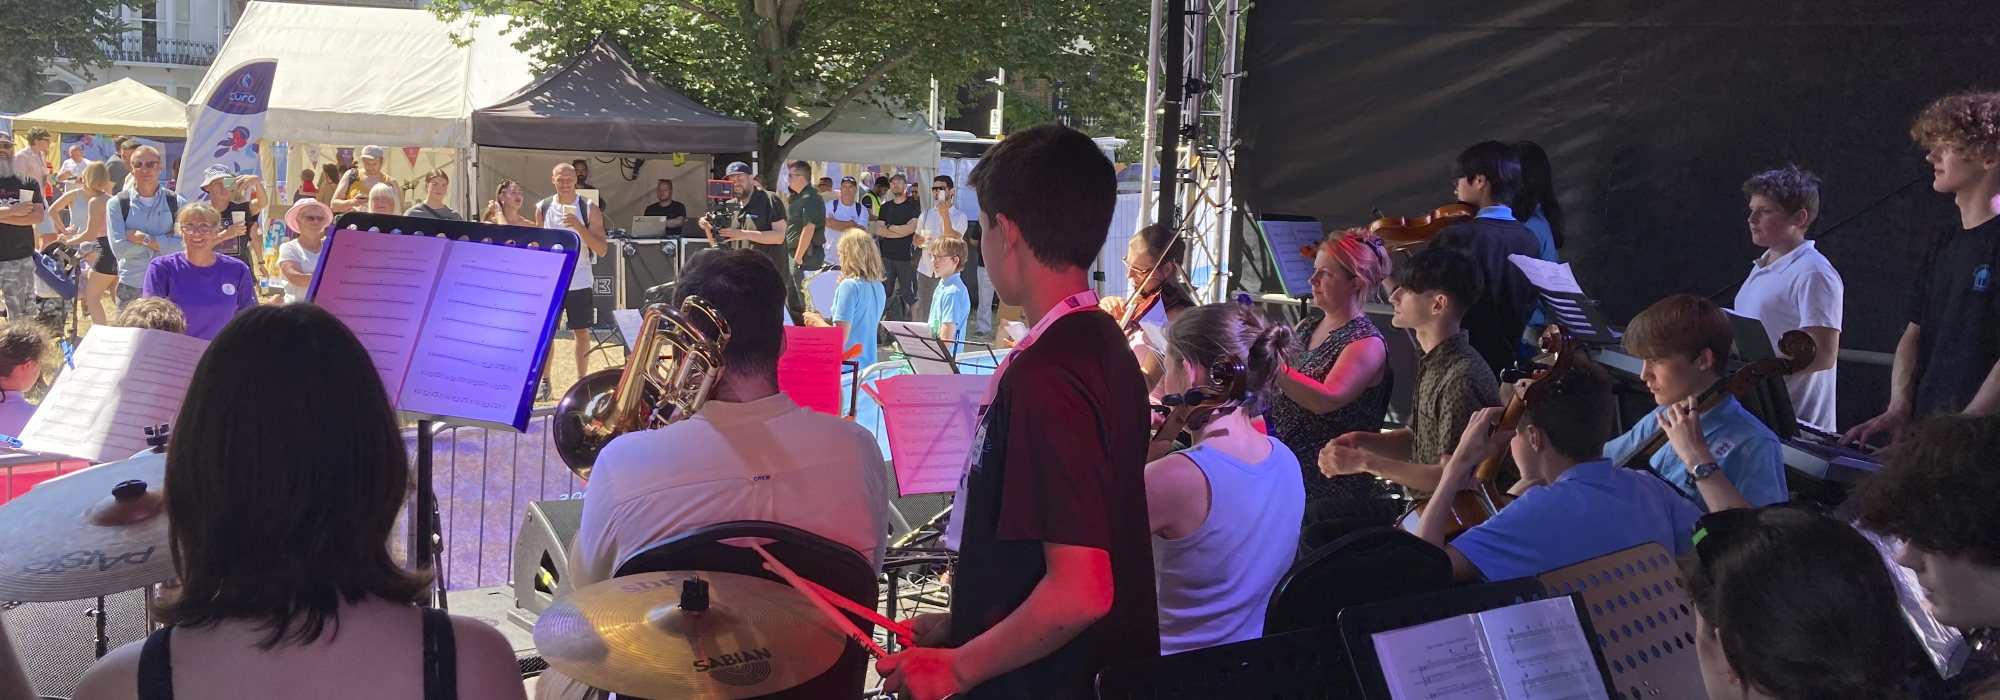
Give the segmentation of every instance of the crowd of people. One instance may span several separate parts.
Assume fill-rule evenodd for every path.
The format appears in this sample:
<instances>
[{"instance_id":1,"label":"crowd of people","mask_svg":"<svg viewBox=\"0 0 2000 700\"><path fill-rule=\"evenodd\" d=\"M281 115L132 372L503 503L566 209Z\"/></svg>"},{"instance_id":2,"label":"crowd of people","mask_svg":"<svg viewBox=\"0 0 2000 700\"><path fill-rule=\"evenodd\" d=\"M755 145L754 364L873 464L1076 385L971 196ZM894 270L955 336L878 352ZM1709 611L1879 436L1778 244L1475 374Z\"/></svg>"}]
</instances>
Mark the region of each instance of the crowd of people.
<instances>
[{"instance_id":1,"label":"crowd of people","mask_svg":"<svg viewBox=\"0 0 2000 700\"><path fill-rule=\"evenodd\" d=\"M671 294L706 298L732 326L721 384L688 419L612 439L594 465L572 559L577 586L609 578L619 562L653 544L715 521L768 520L822 535L879 566L888 540L888 476L874 437L856 424L803 409L776 386L786 318L804 322L803 281L833 239L841 278L827 316L867 352L878 319L923 314L941 341L962 341L978 317L962 271L974 264L1028 327L990 379L948 534L958 553L949 611L910 619L918 643L876 663L887 689L911 698L1089 698L1102 668L1259 637L1273 588L1302 552L1402 514L1391 494L1453 495L1476 487L1476 468L1503 452L1514 467L1496 486L1515 498L1485 521L1455 533L1450 507L1424 508L1412 533L1442 552L1459 582L1527 577L1652 542L1677 554L1692 603L1702 680L1713 698L1904 698L1921 655L1906 623L1890 564L1869 537L1886 538L1943 625L2000 627L2000 477L1989 456L2000 450L2000 382L1986 288L2000 186L2000 93L1947 97L1921 114L1913 131L1934 167L1934 190L1954 195L1962 221L1928 260L1898 353L1888 409L1846 437L1890 443L1882 468L1854 489L1855 523L1793 503L1776 434L1734 398L1697 402L1724 374L1734 336L1724 308L1702 296L1669 295L1633 318L1622 340L1657 408L1626 430L1613 423L1613 376L1586 356L1570 357L1561 376L1506 385L1499 374L1529 355L1534 294L1507 256L1556 257L1565 235L1546 157L1533 144L1477 143L1455 162L1458 195L1479 213L1404 256L1363 230L1334 231L1314 248L1312 308L1291 326L1239 302L1198 304L1182 278L1186 244L1164 228L1140 232L1124 259L1135 296L1101 301L1090 277L1110 226L1117 185L1111 163L1084 134L1055 124L1022 130L997 144L968 178L981 203L970 219L950 205L957 183L940 176L926 211L892 178L864 196L851 180L829 201L803 161L785 165L786 197L763 192L742 163L727 168L742 204L735 222L700 225L718 246L689 260ZM480 697L523 697L508 645L485 623L418 610L424 579L390 560L388 538L409 487L408 456L368 353L338 319L310 304L259 305L232 291L246 265L216 248L233 234L223 209L158 187L159 155L141 147L131 157L132 185L102 197L123 311L177 308L189 333L210 337L167 451L167 510L180 581L158 608L167 627L100 660L76 691L77 699L200 696L282 685L297 698L434 693L445 683ZM1802 329L1837 356L1840 279L1805 237L1818 212L1817 180L1792 166L1754 175L1743 187L1752 239L1765 249L1736 305L1776 334ZM602 212L574 194L587 174L561 163L551 173L557 192L526 215L518 183L502 182L482 220L577 230L593 254L603 254ZM367 206L395 186L364 166L327 201L292 208L297 245L279 253L287 283L304 286L333 212ZM40 352L37 332L17 320L0 330L0 422ZM1232 385L1219 401L1184 410L1186 446L1152 457L1154 403ZM1785 388L1802 420L1831 429L1831 364L1811 362ZM1380 293L1421 350L1415 378L1394 376L1385 337L1361 308ZM231 408L277 373L297 378L297 403L284 413ZM0 253L42 205L22 190L0 215ZM1954 697L1993 697L1999 676L1987 662L1953 678ZM1408 425L1383 431L1389 393L1399 378L1417 387ZM543 697L581 697L595 691L550 672L537 687ZM1160 333L1134 322L1158 309Z\"/></svg>"}]
</instances>

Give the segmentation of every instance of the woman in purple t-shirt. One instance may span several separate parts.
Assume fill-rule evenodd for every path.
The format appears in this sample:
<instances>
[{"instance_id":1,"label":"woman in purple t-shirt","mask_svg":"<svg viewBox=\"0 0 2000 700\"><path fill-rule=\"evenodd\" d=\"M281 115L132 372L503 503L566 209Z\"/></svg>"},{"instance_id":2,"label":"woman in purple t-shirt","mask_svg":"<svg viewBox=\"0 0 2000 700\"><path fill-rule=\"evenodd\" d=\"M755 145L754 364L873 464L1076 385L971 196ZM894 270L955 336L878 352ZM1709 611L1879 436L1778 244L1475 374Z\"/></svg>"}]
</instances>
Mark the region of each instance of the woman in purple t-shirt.
<instances>
[{"instance_id":1,"label":"woman in purple t-shirt","mask_svg":"<svg viewBox=\"0 0 2000 700\"><path fill-rule=\"evenodd\" d=\"M166 298L182 308L187 321L186 335L212 340L237 312L257 304L255 281L248 266L233 257L217 255L215 248L220 230L218 212L205 202L181 206L176 223L187 246L184 251L157 257L149 263L145 276L142 296Z\"/></svg>"}]
</instances>

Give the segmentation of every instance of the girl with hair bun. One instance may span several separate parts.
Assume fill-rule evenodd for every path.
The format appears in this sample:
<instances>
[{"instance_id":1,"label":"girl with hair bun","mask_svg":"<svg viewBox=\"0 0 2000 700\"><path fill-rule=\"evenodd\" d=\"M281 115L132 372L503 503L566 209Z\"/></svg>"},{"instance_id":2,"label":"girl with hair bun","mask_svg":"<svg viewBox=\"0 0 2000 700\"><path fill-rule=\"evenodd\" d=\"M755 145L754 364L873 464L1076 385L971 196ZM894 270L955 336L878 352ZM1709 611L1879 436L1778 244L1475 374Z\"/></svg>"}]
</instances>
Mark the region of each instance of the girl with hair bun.
<instances>
[{"instance_id":1,"label":"girl with hair bun","mask_svg":"<svg viewBox=\"0 0 2000 700\"><path fill-rule=\"evenodd\" d=\"M1373 524L1388 524L1401 512L1400 502L1376 498L1388 488L1369 475L1326 477L1316 468L1318 451L1334 438L1353 431L1378 431L1388 408L1392 385L1383 335L1363 312L1363 306L1390 272L1391 262L1382 240L1362 228L1335 232L1318 245L1311 282L1313 305L1293 330L1299 345L1292 348L1290 365L1277 378L1282 394L1274 397L1271 419L1273 430L1305 468L1302 473L1308 499L1316 511L1327 508L1327 517L1363 518Z\"/></svg>"},{"instance_id":2,"label":"girl with hair bun","mask_svg":"<svg viewBox=\"0 0 2000 700\"><path fill-rule=\"evenodd\" d=\"M1688 592L1696 611L1696 647L1709 697L1754 700L1868 700L1906 698L1903 681L1921 660L1881 552L1851 526L1831 517L1789 506L1717 511L1696 520L1692 554L1683 562Z\"/></svg>"},{"instance_id":3,"label":"girl with hair bun","mask_svg":"<svg viewBox=\"0 0 2000 700\"><path fill-rule=\"evenodd\" d=\"M1211 383L1210 368L1226 354L1242 363L1245 397L1189 416L1192 446L1149 463L1144 474L1154 554L1162 652L1167 654L1259 637L1270 595L1295 558L1305 499L1297 458L1278 440L1259 433L1250 422L1268 406L1284 368L1284 354L1293 341L1292 329L1270 321L1254 308L1231 302L1187 308L1174 322L1167 347L1163 384L1171 394Z\"/></svg>"}]
</instances>

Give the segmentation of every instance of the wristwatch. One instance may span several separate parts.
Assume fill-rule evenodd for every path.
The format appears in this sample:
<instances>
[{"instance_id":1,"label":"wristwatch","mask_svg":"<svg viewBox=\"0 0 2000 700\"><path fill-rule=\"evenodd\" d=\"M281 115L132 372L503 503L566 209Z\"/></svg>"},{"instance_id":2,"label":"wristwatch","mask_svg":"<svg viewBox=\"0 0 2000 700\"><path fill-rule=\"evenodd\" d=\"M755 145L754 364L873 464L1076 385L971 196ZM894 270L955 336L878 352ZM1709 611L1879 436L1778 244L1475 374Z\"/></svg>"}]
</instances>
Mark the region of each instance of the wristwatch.
<instances>
[{"instance_id":1,"label":"wristwatch","mask_svg":"<svg viewBox=\"0 0 2000 700\"><path fill-rule=\"evenodd\" d=\"M1691 489L1695 488L1696 484L1719 471L1719 465L1713 461L1695 465L1688 469L1687 486Z\"/></svg>"}]
</instances>

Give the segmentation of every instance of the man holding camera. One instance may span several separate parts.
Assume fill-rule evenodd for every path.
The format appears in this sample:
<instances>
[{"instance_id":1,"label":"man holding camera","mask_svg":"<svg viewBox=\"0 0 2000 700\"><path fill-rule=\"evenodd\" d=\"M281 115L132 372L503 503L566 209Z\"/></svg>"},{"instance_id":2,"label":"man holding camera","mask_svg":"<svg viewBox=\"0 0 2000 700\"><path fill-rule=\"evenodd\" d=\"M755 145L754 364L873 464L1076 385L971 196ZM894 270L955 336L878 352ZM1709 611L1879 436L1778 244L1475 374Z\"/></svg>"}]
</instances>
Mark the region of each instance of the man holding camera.
<instances>
[{"instance_id":1,"label":"man holding camera","mask_svg":"<svg viewBox=\"0 0 2000 700\"><path fill-rule=\"evenodd\" d=\"M729 226L719 227L706 216L698 221L712 246L721 247L727 241L748 241L740 245L746 245L766 255L781 271L787 269L789 257L782 247L784 226L783 209L770 194L757 186L748 163L737 161L727 167L726 176L733 186L737 199L737 212Z\"/></svg>"}]
</instances>

